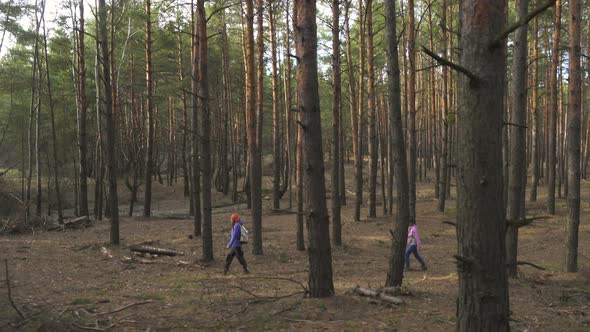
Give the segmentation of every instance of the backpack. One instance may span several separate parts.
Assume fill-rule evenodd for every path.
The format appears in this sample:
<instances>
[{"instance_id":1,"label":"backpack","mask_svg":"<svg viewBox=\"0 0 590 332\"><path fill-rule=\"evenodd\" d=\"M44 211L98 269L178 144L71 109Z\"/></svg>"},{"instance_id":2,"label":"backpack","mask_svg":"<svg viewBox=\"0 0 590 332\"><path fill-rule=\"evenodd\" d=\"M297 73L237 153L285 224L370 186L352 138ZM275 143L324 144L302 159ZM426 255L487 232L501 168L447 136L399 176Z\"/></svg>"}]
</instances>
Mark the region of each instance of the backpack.
<instances>
[{"instance_id":1,"label":"backpack","mask_svg":"<svg viewBox=\"0 0 590 332\"><path fill-rule=\"evenodd\" d=\"M247 229L242 225L240 225L240 231L241 235L240 236L240 242L243 243L247 243L249 239L249 233Z\"/></svg>"}]
</instances>

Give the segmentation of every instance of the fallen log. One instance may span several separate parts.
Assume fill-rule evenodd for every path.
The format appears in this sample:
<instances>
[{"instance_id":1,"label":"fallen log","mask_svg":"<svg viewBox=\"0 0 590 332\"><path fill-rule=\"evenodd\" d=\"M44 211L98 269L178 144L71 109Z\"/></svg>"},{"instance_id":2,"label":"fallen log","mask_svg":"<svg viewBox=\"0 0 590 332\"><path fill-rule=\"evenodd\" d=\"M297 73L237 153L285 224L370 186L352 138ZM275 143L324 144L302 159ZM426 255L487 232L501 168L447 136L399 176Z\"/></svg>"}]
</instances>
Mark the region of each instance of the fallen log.
<instances>
[{"instance_id":1,"label":"fallen log","mask_svg":"<svg viewBox=\"0 0 590 332\"><path fill-rule=\"evenodd\" d=\"M88 216L81 216L83 217L78 217L73 219L64 221L64 223L60 225L56 224L52 226L47 228L48 231L62 231L66 229L78 229L84 227L89 227L91 223L91 221Z\"/></svg>"},{"instance_id":2,"label":"fallen log","mask_svg":"<svg viewBox=\"0 0 590 332\"><path fill-rule=\"evenodd\" d=\"M386 294L386 292L391 292L391 288L375 289L362 288L358 286L353 289L353 293L360 296L367 297L380 300L389 304L400 305L404 303L401 298Z\"/></svg>"},{"instance_id":3,"label":"fallen log","mask_svg":"<svg viewBox=\"0 0 590 332\"><path fill-rule=\"evenodd\" d=\"M148 253L154 255L160 255L171 256L184 255L184 253L179 251L151 246L145 245L133 245L129 247L131 251L135 252L144 253Z\"/></svg>"}]
</instances>

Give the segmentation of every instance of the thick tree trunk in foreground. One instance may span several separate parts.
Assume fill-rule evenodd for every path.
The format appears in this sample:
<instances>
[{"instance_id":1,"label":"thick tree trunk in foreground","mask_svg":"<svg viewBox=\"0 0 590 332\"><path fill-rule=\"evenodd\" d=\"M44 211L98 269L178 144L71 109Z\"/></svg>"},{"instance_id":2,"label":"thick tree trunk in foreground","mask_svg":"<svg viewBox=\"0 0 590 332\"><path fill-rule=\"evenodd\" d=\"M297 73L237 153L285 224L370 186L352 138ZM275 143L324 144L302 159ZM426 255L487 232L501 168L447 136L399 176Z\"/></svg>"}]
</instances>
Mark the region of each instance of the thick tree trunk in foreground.
<instances>
[{"instance_id":1,"label":"thick tree trunk in foreground","mask_svg":"<svg viewBox=\"0 0 590 332\"><path fill-rule=\"evenodd\" d=\"M117 173L115 149L116 141L116 124L113 117L112 100L112 89L110 77L110 72L109 53L107 41L107 12L105 0L99 0L98 4L99 8L100 32L99 30L100 40L101 60L103 72L102 80L104 87L104 102L106 129L106 161L109 180L109 184L108 201L110 209L111 228L110 233L110 239L112 244L119 244L119 215L117 185Z\"/></svg>"},{"instance_id":2,"label":"thick tree trunk in foreground","mask_svg":"<svg viewBox=\"0 0 590 332\"><path fill-rule=\"evenodd\" d=\"M394 221L391 232L392 238L392 243L386 282L386 286L401 286L403 278L404 258L404 252L406 247L408 226L410 221L408 192L409 188L407 173L406 153L405 148L401 112L400 72L398 60L398 55L397 44L393 41L397 41L396 26L396 21L395 0L385 0L385 5L387 52L387 68L389 101L390 111L390 119L392 135L394 174L396 184L396 199L395 203L396 211Z\"/></svg>"},{"instance_id":3,"label":"thick tree trunk in foreground","mask_svg":"<svg viewBox=\"0 0 590 332\"><path fill-rule=\"evenodd\" d=\"M341 150L340 145L341 94L341 79L340 56L339 16L340 12L339 5L340 0L332 0L332 59L333 81L332 112L332 125L333 135L332 146L333 150L332 185L332 216L333 244L339 246L342 244L341 233L341 218L340 185L341 167L340 163L341 159L340 154Z\"/></svg>"},{"instance_id":4,"label":"thick tree trunk in foreground","mask_svg":"<svg viewBox=\"0 0 590 332\"><path fill-rule=\"evenodd\" d=\"M296 53L299 59L297 70L297 86L299 101L299 110L302 114L301 123L303 130L304 186L305 216L308 233L309 280L309 295L314 298L329 297L334 295L334 288L332 278L332 259L329 232L329 219L326 204L323 153L322 148L321 121L319 91L317 59L317 45L316 4L314 0L295 0L294 9L297 13L294 23L295 29Z\"/></svg>"},{"instance_id":5,"label":"thick tree trunk in foreground","mask_svg":"<svg viewBox=\"0 0 590 332\"><path fill-rule=\"evenodd\" d=\"M527 38L528 25L526 24L517 30L514 42L514 62L512 71L512 89L511 116L510 121L512 124L510 130L511 139L510 144L510 159L508 179L507 218L510 221L515 221L519 219L521 214L522 196L522 192L526 178L526 130L527 98L527 55L528 51ZM516 277L517 273L518 227L513 225L508 225L506 237L507 269L509 277ZM526 17L528 13L528 0L517 0L518 20Z\"/></svg>"},{"instance_id":6,"label":"thick tree trunk in foreground","mask_svg":"<svg viewBox=\"0 0 590 332\"><path fill-rule=\"evenodd\" d=\"M458 84L457 159L457 230L458 252L456 257L459 275L459 288L457 304L457 331L509 331L509 312L508 289L505 264L506 257L504 244L506 225L503 200L502 149L503 105L499 101L504 100L505 72L505 42L493 43L505 26L504 9L506 5L506 0L466 0L462 2L461 20L460 65L473 74L471 78L460 72Z\"/></svg>"},{"instance_id":7,"label":"thick tree trunk in foreground","mask_svg":"<svg viewBox=\"0 0 590 332\"><path fill-rule=\"evenodd\" d=\"M214 259L213 250L211 192L211 182L212 178L211 169L211 151L210 142L211 132L208 90L208 81L207 66L208 62L207 55L207 38L206 17L204 5L204 0L197 0L197 31L199 42L198 48L199 72L199 94L198 98L199 102L201 117L201 140L202 199L203 216L202 230L203 234L202 260L208 262Z\"/></svg>"},{"instance_id":8,"label":"thick tree trunk in foreground","mask_svg":"<svg viewBox=\"0 0 590 332\"><path fill-rule=\"evenodd\" d=\"M581 7L580 0L570 0L569 5L569 16L570 20L569 27L569 83L568 88L569 104L567 110L568 114L567 135L567 152L568 162L567 179L568 183L567 204L568 211L567 218L567 236L566 243L567 250L565 262L565 270L568 272L577 272L578 268L577 258L578 254L578 235L580 219L580 147L581 125L582 112L581 111L581 81L580 58L581 51L580 34Z\"/></svg>"}]
</instances>

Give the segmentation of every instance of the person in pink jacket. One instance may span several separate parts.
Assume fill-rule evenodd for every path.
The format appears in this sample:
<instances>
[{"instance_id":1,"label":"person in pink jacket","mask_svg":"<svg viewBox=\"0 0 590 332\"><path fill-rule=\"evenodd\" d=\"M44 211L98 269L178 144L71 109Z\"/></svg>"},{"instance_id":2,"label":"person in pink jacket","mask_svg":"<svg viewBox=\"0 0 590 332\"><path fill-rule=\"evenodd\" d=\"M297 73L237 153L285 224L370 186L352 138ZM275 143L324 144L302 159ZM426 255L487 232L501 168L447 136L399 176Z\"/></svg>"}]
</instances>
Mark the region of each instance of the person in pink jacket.
<instances>
[{"instance_id":1,"label":"person in pink jacket","mask_svg":"<svg viewBox=\"0 0 590 332\"><path fill-rule=\"evenodd\" d=\"M405 260L406 270L410 270L410 255L413 253L417 260L420 262L422 270L426 270L427 268L425 263L418 251L418 250L422 248L422 243L419 236L418 227L415 222L411 222L409 228L408 227L407 248L405 254Z\"/></svg>"}]
</instances>

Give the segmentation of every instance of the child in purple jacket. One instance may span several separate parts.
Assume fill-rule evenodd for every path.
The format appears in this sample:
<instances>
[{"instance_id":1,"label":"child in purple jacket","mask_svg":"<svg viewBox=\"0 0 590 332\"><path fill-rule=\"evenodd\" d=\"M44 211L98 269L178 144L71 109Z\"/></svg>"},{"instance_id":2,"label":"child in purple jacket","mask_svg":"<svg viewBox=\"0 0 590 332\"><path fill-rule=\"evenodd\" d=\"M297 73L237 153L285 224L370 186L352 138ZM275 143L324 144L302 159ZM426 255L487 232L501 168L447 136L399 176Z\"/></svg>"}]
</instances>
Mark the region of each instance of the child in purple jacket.
<instances>
[{"instance_id":1,"label":"child in purple jacket","mask_svg":"<svg viewBox=\"0 0 590 332\"><path fill-rule=\"evenodd\" d=\"M408 231L407 242L408 246L405 253L405 260L406 270L410 270L410 254L413 253L417 260L420 262L422 270L426 270L427 268L425 263L421 256L419 255L418 250L422 248L422 244L420 238L418 230L418 226L412 221L409 226Z\"/></svg>"},{"instance_id":2,"label":"child in purple jacket","mask_svg":"<svg viewBox=\"0 0 590 332\"><path fill-rule=\"evenodd\" d=\"M233 213L231 216L232 227L231 236L230 240L226 248L230 248L230 251L226 258L226 263L224 269L224 275L228 272L233 259L236 255L238 260L243 267L244 273L248 274L249 272L245 258L241 246L242 244L240 240L241 238L241 227L243 223L238 214Z\"/></svg>"}]
</instances>

